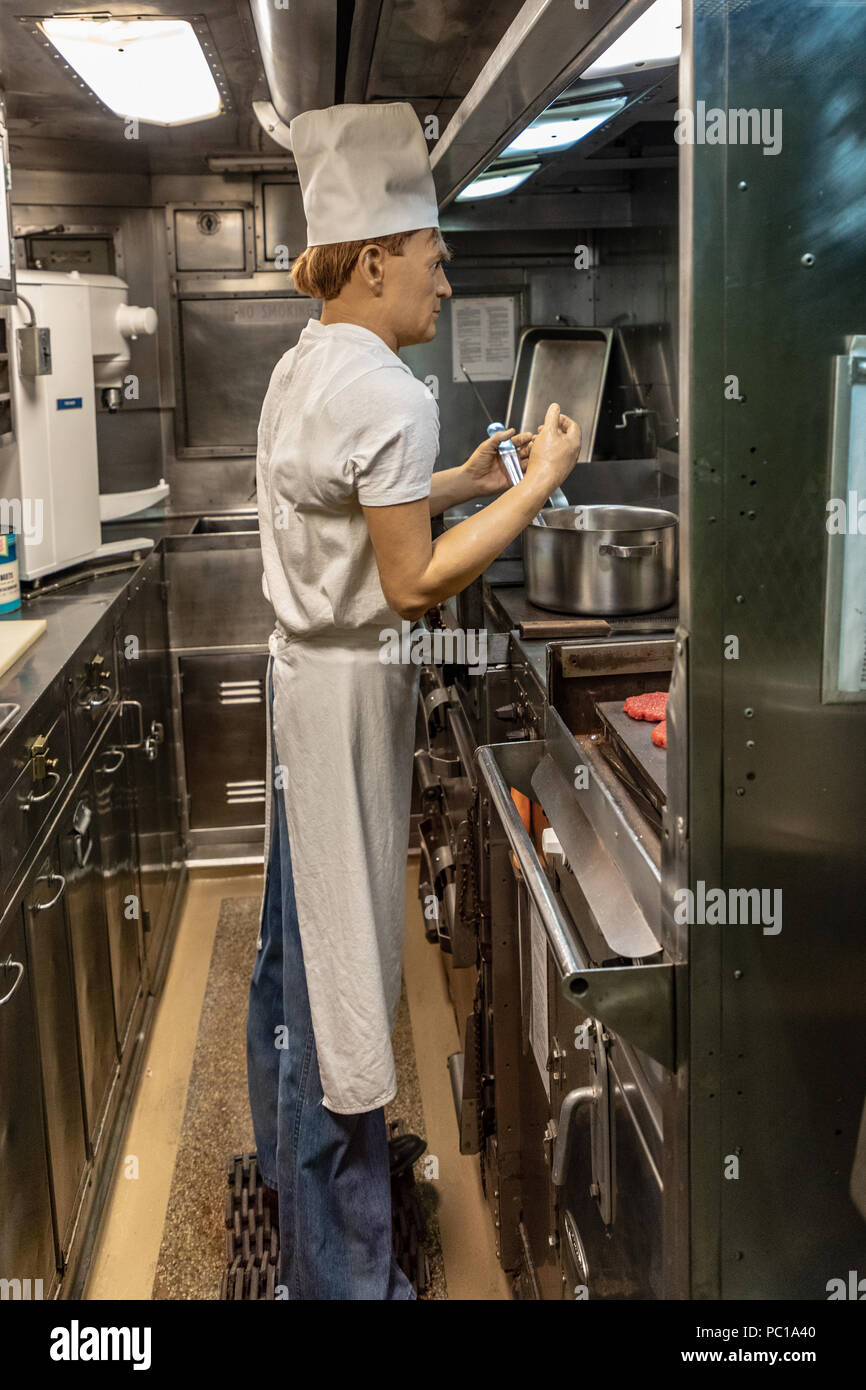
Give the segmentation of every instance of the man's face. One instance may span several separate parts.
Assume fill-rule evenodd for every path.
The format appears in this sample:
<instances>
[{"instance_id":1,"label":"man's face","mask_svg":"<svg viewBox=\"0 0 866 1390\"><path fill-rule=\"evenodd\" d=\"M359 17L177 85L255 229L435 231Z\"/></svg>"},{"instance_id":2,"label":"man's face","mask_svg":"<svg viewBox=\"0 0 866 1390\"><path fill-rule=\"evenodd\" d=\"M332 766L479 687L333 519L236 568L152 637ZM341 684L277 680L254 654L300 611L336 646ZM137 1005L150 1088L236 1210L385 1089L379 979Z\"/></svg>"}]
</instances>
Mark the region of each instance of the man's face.
<instances>
[{"instance_id":1,"label":"man's face","mask_svg":"<svg viewBox=\"0 0 866 1390\"><path fill-rule=\"evenodd\" d=\"M437 230L424 229L413 233L404 245L401 254L386 256L382 307L400 348L430 341L434 337L443 300L450 298L452 292L443 268L446 257L445 247Z\"/></svg>"}]
</instances>

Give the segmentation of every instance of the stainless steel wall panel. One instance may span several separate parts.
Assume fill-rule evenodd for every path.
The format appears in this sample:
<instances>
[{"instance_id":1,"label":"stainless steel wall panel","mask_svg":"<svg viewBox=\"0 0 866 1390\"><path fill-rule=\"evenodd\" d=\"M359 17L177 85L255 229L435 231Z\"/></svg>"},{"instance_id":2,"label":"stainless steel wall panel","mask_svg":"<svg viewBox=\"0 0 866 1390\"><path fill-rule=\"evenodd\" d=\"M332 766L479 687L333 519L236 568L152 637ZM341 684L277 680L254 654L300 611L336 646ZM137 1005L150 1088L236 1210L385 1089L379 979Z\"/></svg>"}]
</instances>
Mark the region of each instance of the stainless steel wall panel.
<instances>
[{"instance_id":1,"label":"stainless steel wall panel","mask_svg":"<svg viewBox=\"0 0 866 1390\"><path fill-rule=\"evenodd\" d=\"M273 610L263 594L261 585L262 565L259 537L256 532L172 538L166 542L165 562L169 589L169 620L172 651L266 646L274 625Z\"/></svg>"},{"instance_id":2,"label":"stainless steel wall panel","mask_svg":"<svg viewBox=\"0 0 866 1390\"><path fill-rule=\"evenodd\" d=\"M307 228L300 188L297 180L278 181L263 176L256 184L256 215L257 263L259 269L272 268L280 247L285 247L284 255L293 260L305 249Z\"/></svg>"},{"instance_id":3,"label":"stainless steel wall panel","mask_svg":"<svg viewBox=\"0 0 866 1390\"><path fill-rule=\"evenodd\" d=\"M861 1012L866 985L863 921L864 728L859 709L820 705L828 453L833 361L849 333L863 331L850 290L866 274L866 237L849 210L866 193L866 163L859 140L866 16L863 6L759 3L731 12L698 0L693 95L715 108L762 108L782 114L783 149L769 158L756 145L686 147L694 196L685 209L695 265L690 334L689 561L685 589L689 635L690 881L729 889L759 887L782 892L782 930L768 934L760 923L690 928L691 1076L692 1290L698 1296L826 1299L828 1283L862 1260L864 1228L847 1191L866 1084ZM724 660L725 634L739 638L739 659ZM727 1154L740 1160L736 1180L723 1176ZM726 399L725 377L737 380Z\"/></svg>"},{"instance_id":4,"label":"stainless steel wall panel","mask_svg":"<svg viewBox=\"0 0 866 1390\"><path fill-rule=\"evenodd\" d=\"M180 449L230 453L254 453L261 406L273 368L281 356L296 343L304 325L315 312L315 302L306 299L245 297L234 295L229 298L183 298L178 305L179 354L182 367L183 418L181 422Z\"/></svg>"}]
</instances>

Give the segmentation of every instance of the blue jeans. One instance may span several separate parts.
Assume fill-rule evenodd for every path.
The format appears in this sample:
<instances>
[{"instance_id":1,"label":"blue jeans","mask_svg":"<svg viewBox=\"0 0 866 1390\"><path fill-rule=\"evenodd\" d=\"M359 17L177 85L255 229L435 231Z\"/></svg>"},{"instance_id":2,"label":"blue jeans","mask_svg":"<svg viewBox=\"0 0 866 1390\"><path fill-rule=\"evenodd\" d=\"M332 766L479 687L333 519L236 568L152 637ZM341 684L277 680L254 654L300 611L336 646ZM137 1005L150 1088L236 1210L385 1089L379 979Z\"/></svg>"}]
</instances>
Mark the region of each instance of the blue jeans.
<instances>
[{"instance_id":1,"label":"blue jeans","mask_svg":"<svg viewBox=\"0 0 866 1390\"><path fill-rule=\"evenodd\" d=\"M413 1300L416 1293L393 1257L389 1153L384 1108L360 1114L340 1115L324 1107L299 930L283 792L275 781L271 842L267 867L261 940L251 983L247 1033L247 1060L250 1100L259 1164L264 1181L278 1191L280 1232L280 1281L285 1298L318 1300ZM273 731L273 662L268 667L268 711ZM279 766L273 737L273 777Z\"/></svg>"}]
</instances>

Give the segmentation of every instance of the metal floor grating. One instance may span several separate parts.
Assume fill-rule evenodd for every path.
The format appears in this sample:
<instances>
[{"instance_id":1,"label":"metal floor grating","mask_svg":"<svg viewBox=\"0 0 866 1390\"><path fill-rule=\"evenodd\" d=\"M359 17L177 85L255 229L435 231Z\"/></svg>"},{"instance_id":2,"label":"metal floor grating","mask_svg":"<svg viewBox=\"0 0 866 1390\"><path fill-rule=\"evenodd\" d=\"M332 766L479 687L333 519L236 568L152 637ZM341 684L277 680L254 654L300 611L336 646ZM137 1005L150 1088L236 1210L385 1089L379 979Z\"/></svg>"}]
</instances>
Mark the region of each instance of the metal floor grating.
<instances>
[{"instance_id":1,"label":"metal floor grating","mask_svg":"<svg viewBox=\"0 0 866 1390\"><path fill-rule=\"evenodd\" d=\"M275 1300L277 1296L279 1259L279 1236L277 1220L262 1182L255 1152L232 1155L226 1165L228 1191L225 1204L226 1264L220 1283L219 1299L233 1301ZM397 1262L420 1296L430 1285L430 1265L426 1248L426 1219L419 1197L413 1171L409 1169L391 1179L393 1237L393 1252ZM392 1138L401 1131L400 1122L392 1122L389 1128Z\"/></svg>"}]
</instances>

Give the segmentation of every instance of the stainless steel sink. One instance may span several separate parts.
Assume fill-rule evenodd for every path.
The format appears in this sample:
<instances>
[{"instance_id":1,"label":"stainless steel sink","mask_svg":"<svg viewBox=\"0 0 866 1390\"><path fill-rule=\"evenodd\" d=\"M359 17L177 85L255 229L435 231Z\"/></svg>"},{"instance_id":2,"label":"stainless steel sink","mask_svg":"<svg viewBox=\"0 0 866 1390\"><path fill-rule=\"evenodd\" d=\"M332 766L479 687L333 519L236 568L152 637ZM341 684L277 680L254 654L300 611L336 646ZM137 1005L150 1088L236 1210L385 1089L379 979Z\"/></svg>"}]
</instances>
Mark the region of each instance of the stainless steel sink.
<instances>
[{"instance_id":1,"label":"stainless steel sink","mask_svg":"<svg viewBox=\"0 0 866 1390\"><path fill-rule=\"evenodd\" d=\"M192 529L191 534L227 534L241 532L257 532L259 528L257 513L241 513L229 515L204 516L199 519Z\"/></svg>"}]
</instances>

